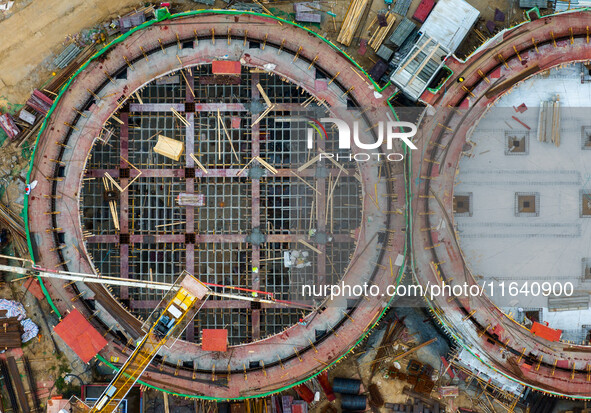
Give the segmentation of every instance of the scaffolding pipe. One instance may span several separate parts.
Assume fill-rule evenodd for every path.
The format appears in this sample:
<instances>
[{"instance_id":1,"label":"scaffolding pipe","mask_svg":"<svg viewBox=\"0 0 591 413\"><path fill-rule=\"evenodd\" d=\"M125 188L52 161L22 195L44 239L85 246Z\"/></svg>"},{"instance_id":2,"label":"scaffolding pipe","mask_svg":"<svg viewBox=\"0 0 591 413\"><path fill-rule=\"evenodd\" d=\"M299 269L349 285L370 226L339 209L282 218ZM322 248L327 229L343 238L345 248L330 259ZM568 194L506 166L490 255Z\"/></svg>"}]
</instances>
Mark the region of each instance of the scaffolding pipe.
<instances>
[{"instance_id":1,"label":"scaffolding pipe","mask_svg":"<svg viewBox=\"0 0 591 413\"><path fill-rule=\"evenodd\" d=\"M163 283L151 281L143 281L124 279L114 277L102 276L97 276L89 274L66 272L45 270L40 268L27 268L5 265L0 265L0 271L10 272L25 275L34 275L30 272L35 272L38 277L67 280L77 282L124 286L169 291L174 284ZM209 291L210 295L224 298L263 303L284 305L284 306L309 310L314 308L314 306L279 300L259 298L258 296L245 296L236 294L224 293Z\"/></svg>"}]
</instances>

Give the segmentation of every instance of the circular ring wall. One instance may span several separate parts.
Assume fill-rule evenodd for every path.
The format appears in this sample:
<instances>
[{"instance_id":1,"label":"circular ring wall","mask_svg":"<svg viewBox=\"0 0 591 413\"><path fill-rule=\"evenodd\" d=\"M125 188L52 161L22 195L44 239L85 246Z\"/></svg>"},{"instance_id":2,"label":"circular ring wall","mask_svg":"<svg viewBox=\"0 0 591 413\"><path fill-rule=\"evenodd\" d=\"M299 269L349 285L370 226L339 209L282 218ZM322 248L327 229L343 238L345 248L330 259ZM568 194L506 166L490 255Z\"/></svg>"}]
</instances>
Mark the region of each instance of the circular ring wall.
<instances>
[{"instance_id":1,"label":"circular ring wall","mask_svg":"<svg viewBox=\"0 0 591 413\"><path fill-rule=\"evenodd\" d=\"M413 205L414 225L413 232L414 258L417 276L422 284L439 283L443 280L454 285L475 285L476 281L466 266L455 235L453 211L454 181L461 153L471 148L466 143L474 128L492 104L515 85L533 75L560 65L591 60L591 48L588 29L590 11L580 11L544 17L500 33L489 41L464 63L453 59L448 66L455 72L444 93L433 94L427 93L422 98L437 109L436 114L425 119L418 136L426 156L414 164L413 175L423 177L412 186L415 194ZM589 398L591 393L589 374L591 357L588 346L576 345L559 341L551 341L535 335L497 308L487 296L436 297L429 304L440 321L461 345L487 365L510 378L538 390L557 395L579 398ZM463 83L457 81L461 76L465 79Z\"/></svg>"},{"instance_id":2,"label":"circular ring wall","mask_svg":"<svg viewBox=\"0 0 591 413\"><path fill-rule=\"evenodd\" d=\"M188 122L200 123L200 111L209 113L206 120L216 122L218 109L226 108L226 114L220 115L229 127L249 129L228 131L237 143L264 142L277 148L277 129L263 138L264 127L252 126L264 108L255 83L262 83L270 98L281 102L277 104L302 106L309 95L332 113L348 107L364 107L362 119L365 125L376 125L388 100L378 94L352 61L321 37L292 24L254 13L201 11L151 22L119 39L82 67L61 93L47 119L36 148L29 180L39 182L28 198L28 229L33 259L42 268L91 273L108 260L110 275L148 279L152 257L158 258L156 265L171 260L181 269L192 266L197 276L205 270L199 267L198 245L210 243L223 229L185 231L156 226L178 218L185 225L189 214L164 216L144 227L128 218L153 220L150 214L136 210L141 196L129 203L129 189L116 194L119 217L127 217L116 227L95 234L98 225L87 226L93 218L110 219L108 213L87 210L112 198L99 188L107 171L123 189L138 173L130 163L143 173L130 187L152 184L143 194L147 197L159 193L163 202L153 209L174 208L175 196L205 178L190 156L176 165L162 157L150 162L149 137L163 129L191 146L202 138L198 133L191 144L191 129L169 112L171 106ZM247 332L253 334L252 342L234 345L226 352L206 352L199 346L199 325L191 333L195 342L179 340L172 349L165 351L142 378L148 384L184 395L222 399L255 397L290 387L326 369L362 339L383 312L389 298L380 296L351 300L346 297L322 302L317 311L307 312L302 323L296 323L293 316L270 331L259 325L268 308L250 304L237 309L245 314ZM371 283L385 289L403 269L388 264L404 253L404 215L389 212L404 209L403 166L390 162L380 170L377 161L361 162L358 169L348 164L341 182L349 182L360 209L357 228L331 228L328 219L315 230L331 242L317 236L310 242L332 261L334 254L325 254L335 241L350 243L352 256L342 258L342 273L322 282ZM100 360L123 356L126 347L140 335L141 322L128 311L133 299L121 292L98 284L72 284L54 280L45 283L53 304L62 315L76 307L111 341L100 353ZM258 290L266 289L253 267L264 268L257 260L278 258L266 254L260 236L284 236L271 241L289 243L289 250L302 250L300 239L311 241L310 232L273 233L263 219L226 235L235 237L233 241L249 251L247 287ZM213 62L240 62L241 81L248 82L253 104L244 111L237 106L246 102L228 100L229 82L220 94L186 93L185 84L197 85L197 74L206 84ZM270 176L263 168L249 168L247 177L235 179L247 182L251 195L249 206L252 211L257 192L275 178L294 184L293 170L304 161L285 166L275 157L279 177ZM299 176L317 184L318 193L334 184L338 168L325 160L318 167L327 173L308 176L305 167ZM162 97L153 85L166 82L178 75L179 95ZM141 129L151 117L150 113L158 113L163 123ZM120 149L108 154L110 133L115 133ZM238 163L260 154L251 150L256 144L235 150L252 152ZM212 207L229 208L227 200L216 199ZM141 265L129 267L135 255L144 255ZM223 127L213 141L220 146L225 134ZM231 157L232 152L227 141L223 156ZM109 245L100 252L95 241ZM194 209L193 222L200 220L198 209ZM150 296L144 308L159 300ZM386 195L374 201L375 190ZM254 210L248 215L249 221L259 216ZM158 245L144 254L144 245ZM205 325L222 327L224 320ZM285 101L299 92L303 98ZM141 147L133 147L134 132ZM117 262L104 257L119 255ZM317 200L327 210L323 196ZM322 269L313 273L322 280ZM276 88L284 91L276 94L268 91ZM252 134L241 142L242 133ZM154 267L153 274L164 271ZM155 163L167 167L149 167Z\"/></svg>"}]
</instances>

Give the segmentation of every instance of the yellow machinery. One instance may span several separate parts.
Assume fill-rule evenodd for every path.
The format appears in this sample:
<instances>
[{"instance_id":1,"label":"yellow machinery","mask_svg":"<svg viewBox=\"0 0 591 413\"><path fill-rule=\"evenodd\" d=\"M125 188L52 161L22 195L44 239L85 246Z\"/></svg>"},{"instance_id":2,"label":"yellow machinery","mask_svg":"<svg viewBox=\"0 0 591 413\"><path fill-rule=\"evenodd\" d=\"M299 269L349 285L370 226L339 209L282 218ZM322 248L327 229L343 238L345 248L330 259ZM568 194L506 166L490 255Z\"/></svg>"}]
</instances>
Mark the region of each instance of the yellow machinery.
<instances>
[{"instance_id":1,"label":"yellow machinery","mask_svg":"<svg viewBox=\"0 0 591 413\"><path fill-rule=\"evenodd\" d=\"M187 324L192 321L199 308L198 303L203 303L204 299L210 293L210 289L189 273L183 272L161 303L166 303L163 311L155 310L144 325L144 330L148 330L146 334L137 345L134 351L106 389L93 406L89 407L78 399L69 400L73 411L78 413L111 413L116 411L118 406L152 361L162 346L173 344L183 332Z\"/></svg>"}]
</instances>

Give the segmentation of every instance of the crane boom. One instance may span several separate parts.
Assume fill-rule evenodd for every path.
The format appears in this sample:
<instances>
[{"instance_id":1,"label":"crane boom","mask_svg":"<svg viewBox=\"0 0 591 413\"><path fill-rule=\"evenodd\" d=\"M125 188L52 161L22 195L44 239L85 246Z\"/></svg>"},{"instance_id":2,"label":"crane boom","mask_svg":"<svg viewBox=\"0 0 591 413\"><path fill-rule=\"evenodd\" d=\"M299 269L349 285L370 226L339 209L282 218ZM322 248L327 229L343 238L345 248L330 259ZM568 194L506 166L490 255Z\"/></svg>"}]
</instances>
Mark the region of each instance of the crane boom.
<instances>
[{"instance_id":1,"label":"crane boom","mask_svg":"<svg viewBox=\"0 0 591 413\"><path fill-rule=\"evenodd\" d=\"M128 393L163 346L173 344L183 332L187 324L192 321L195 315L209 294L210 289L188 272L184 271L160 303L165 303L164 309L160 312L155 310L148 320L153 320L150 326L149 321L144 324L147 330L146 334L137 345L134 351L93 406L89 407L78 401L70 404L76 413L110 413L115 412L118 406Z\"/></svg>"}]
</instances>

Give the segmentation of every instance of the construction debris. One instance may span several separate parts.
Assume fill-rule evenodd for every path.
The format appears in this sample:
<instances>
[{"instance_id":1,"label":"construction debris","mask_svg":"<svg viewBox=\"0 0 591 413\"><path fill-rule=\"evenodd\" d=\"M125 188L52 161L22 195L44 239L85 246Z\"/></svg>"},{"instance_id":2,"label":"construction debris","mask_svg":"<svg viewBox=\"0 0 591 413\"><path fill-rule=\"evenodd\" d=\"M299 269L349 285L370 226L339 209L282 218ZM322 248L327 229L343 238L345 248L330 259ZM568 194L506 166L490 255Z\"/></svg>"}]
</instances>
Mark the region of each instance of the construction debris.
<instances>
[{"instance_id":1,"label":"construction debris","mask_svg":"<svg viewBox=\"0 0 591 413\"><path fill-rule=\"evenodd\" d=\"M16 214L10 209L1 203L0 204L0 222L9 229L12 235L12 242L14 242L16 249L20 256L27 256L28 247L27 246L27 239L24 224L21 217Z\"/></svg>"},{"instance_id":2,"label":"construction debris","mask_svg":"<svg viewBox=\"0 0 591 413\"><path fill-rule=\"evenodd\" d=\"M32 94L30 98L28 99L26 104L41 114L46 115L50 108L53 103L53 100L39 90L35 89Z\"/></svg>"},{"instance_id":3,"label":"construction debris","mask_svg":"<svg viewBox=\"0 0 591 413\"><path fill-rule=\"evenodd\" d=\"M13 117L7 113L0 116L0 126L8 136L12 140L14 140L20 132L20 130L14 121Z\"/></svg>"},{"instance_id":4,"label":"construction debris","mask_svg":"<svg viewBox=\"0 0 591 413\"><path fill-rule=\"evenodd\" d=\"M20 325L18 329L19 333L22 331L20 338L24 344L25 343L36 337L39 331L38 327L31 319L26 317L26 312L23 305L18 302L5 299L0 299L0 312L4 313L4 318L0 318L0 332L11 331L10 325L15 322L9 320L17 320ZM12 331L17 331L13 327Z\"/></svg>"},{"instance_id":5,"label":"construction debris","mask_svg":"<svg viewBox=\"0 0 591 413\"><path fill-rule=\"evenodd\" d=\"M320 10L320 2L306 2L304 3L294 3L295 20L299 22L314 23L321 23L322 19L322 14L316 11Z\"/></svg>"}]
</instances>

